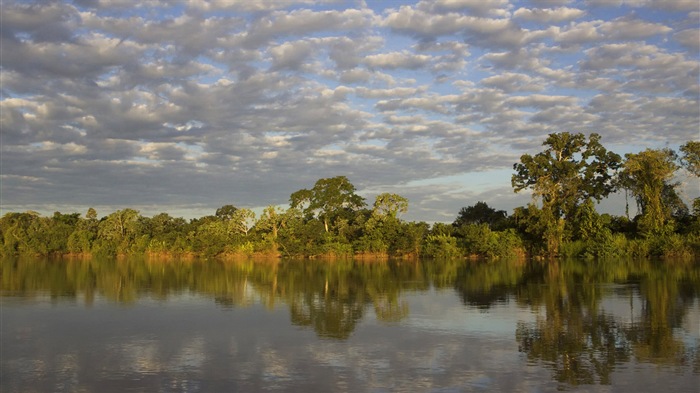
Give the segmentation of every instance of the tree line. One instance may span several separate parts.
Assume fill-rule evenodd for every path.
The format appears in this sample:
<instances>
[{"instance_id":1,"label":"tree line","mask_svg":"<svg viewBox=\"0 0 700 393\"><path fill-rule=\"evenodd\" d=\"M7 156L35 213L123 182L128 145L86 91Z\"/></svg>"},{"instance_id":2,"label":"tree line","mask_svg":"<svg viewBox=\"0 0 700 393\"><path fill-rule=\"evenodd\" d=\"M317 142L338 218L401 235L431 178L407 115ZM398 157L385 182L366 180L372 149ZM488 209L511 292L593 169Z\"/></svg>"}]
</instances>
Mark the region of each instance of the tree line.
<instances>
[{"instance_id":1,"label":"tree line","mask_svg":"<svg viewBox=\"0 0 700 393\"><path fill-rule=\"evenodd\" d=\"M270 205L257 217L252 210L231 205L221 206L213 215L187 220L163 212L149 218L130 208L113 212L100 219L92 207L85 214L56 212L49 218L35 212L7 213L0 220L0 253L4 256L21 254L48 255L60 254L105 255L151 254L164 256L245 257L256 256L346 257L350 256L432 258L480 257L486 258L523 257L572 257L595 258L626 257L700 257L700 198L695 198L690 209L678 194L679 183L673 180L682 167L696 179L700 176L700 141L689 141L676 152L670 149L649 149L622 157L608 150L601 144L599 134L551 133L543 143L544 151L534 155L524 154L513 167L512 186L515 192L530 190L534 198L528 205L516 208L511 215L491 207L485 202L462 208L452 224L405 221L400 216L408 210L409 201L396 193L379 194L370 206L346 176L319 179L312 188L299 190L291 194L288 209ZM637 216L618 216L597 213L595 204L618 190L630 194L637 205Z\"/></svg>"}]
</instances>

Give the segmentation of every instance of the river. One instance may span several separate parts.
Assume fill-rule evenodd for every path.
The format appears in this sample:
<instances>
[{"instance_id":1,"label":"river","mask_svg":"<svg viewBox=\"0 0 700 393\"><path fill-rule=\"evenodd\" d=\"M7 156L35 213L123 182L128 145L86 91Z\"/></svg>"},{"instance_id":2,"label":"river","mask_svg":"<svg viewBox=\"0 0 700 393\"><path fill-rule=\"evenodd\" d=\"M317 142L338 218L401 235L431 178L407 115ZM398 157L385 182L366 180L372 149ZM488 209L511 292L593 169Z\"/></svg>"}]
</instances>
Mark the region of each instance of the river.
<instances>
[{"instance_id":1,"label":"river","mask_svg":"<svg viewBox=\"0 0 700 393\"><path fill-rule=\"evenodd\" d=\"M51 260L23 258L1 260L1 392L500 392L700 392L700 265L686 262L648 261L475 262L471 261L378 262L281 260L241 262L127 259Z\"/></svg>"}]
</instances>

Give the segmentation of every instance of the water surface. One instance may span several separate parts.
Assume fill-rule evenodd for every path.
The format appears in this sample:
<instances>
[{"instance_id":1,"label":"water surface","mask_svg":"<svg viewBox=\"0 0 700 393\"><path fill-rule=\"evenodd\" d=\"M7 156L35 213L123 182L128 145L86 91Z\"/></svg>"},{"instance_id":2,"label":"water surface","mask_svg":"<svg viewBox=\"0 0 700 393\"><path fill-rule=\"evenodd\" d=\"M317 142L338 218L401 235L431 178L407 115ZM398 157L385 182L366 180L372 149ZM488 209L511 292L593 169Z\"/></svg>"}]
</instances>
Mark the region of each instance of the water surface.
<instances>
[{"instance_id":1,"label":"water surface","mask_svg":"<svg viewBox=\"0 0 700 393\"><path fill-rule=\"evenodd\" d=\"M12 259L2 260L2 392L221 392L225 391L442 392L498 391L519 392L579 391L583 392L700 391L700 268L695 264L645 261L595 263L574 261L551 263L436 261L426 262L287 261L273 262L155 261L136 259L120 260L60 260Z\"/></svg>"}]
</instances>

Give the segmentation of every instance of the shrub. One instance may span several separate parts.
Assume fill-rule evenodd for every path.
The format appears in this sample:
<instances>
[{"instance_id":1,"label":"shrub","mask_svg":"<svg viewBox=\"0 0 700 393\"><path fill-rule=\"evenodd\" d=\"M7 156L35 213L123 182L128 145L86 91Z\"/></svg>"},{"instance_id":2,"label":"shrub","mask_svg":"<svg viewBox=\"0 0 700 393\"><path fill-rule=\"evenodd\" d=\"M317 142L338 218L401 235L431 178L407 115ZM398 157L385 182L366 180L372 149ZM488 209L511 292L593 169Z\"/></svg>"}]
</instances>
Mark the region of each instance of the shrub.
<instances>
[{"instance_id":1,"label":"shrub","mask_svg":"<svg viewBox=\"0 0 700 393\"><path fill-rule=\"evenodd\" d=\"M422 255L428 257L444 259L460 257L461 253L457 244L457 239L449 234L431 234L426 237L425 243L422 249Z\"/></svg>"}]
</instances>

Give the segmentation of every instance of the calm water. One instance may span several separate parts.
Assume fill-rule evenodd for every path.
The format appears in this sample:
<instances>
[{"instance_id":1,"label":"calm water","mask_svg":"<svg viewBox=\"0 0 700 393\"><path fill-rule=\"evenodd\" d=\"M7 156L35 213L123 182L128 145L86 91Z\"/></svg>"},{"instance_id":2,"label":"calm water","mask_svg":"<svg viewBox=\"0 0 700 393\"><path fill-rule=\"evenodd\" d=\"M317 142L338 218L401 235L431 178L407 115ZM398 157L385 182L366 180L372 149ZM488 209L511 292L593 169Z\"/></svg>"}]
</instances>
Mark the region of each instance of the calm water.
<instances>
[{"instance_id":1,"label":"calm water","mask_svg":"<svg viewBox=\"0 0 700 393\"><path fill-rule=\"evenodd\" d=\"M270 391L299 392L545 392L562 390L580 392L700 392L700 265L644 262L479 263L469 262L382 263L293 261L241 263L128 260L52 261L22 259L2 261L1 356L1 392L247 392Z\"/></svg>"}]
</instances>

